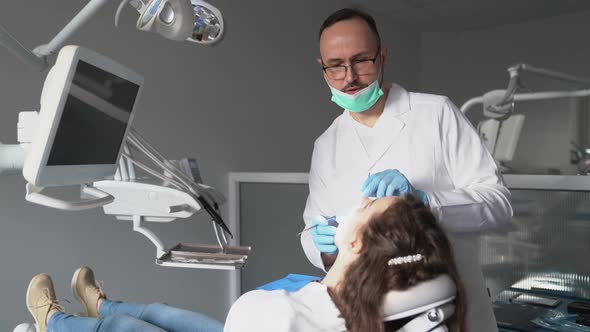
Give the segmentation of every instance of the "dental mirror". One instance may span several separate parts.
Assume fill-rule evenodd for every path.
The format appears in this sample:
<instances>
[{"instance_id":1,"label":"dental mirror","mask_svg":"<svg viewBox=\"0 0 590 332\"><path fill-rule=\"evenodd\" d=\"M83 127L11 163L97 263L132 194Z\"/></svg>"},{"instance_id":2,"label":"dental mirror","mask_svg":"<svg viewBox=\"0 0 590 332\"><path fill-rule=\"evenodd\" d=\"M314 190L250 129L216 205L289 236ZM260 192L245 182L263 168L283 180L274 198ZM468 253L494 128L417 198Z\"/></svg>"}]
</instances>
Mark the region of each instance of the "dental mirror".
<instances>
[{"instance_id":1,"label":"dental mirror","mask_svg":"<svg viewBox=\"0 0 590 332\"><path fill-rule=\"evenodd\" d=\"M224 22L221 13L217 8L206 2L201 0L191 0L195 17L193 31L191 35L187 40L195 43L204 44L212 44L218 42L222 38L224 27Z\"/></svg>"}]
</instances>

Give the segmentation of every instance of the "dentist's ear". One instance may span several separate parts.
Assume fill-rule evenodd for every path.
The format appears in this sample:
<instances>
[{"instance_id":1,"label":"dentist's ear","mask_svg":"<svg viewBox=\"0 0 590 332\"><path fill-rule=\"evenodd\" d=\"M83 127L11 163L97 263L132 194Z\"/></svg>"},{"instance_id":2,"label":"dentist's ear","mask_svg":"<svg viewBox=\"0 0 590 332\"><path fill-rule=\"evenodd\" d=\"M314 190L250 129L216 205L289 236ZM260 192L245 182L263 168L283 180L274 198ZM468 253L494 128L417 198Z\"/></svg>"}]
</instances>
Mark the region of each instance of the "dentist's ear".
<instances>
[{"instance_id":1,"label":"dentist's ear","mask_svg":"<svg viewBox=\"0 0 590 332\"><path fill-rule=\"evenodd\" d=\"M388 54L389 52L389 48L386 46L382 46L381 50L382 60L384 65L387 61Z\"/></svg>"},{"instance_id":2,"label":"dentist's ear","mask_svg":"<svg viewBox=\"0 0 590 332\"><path fill-rule=\"evenodd\" d=\"M318 64L319 64L322 69L322 75L326 81L327 84L329 85L325 71L323 70L323 66L324 66L323 62L321 58L317 58L316 60Z\"/></svg>"}]
</instances>

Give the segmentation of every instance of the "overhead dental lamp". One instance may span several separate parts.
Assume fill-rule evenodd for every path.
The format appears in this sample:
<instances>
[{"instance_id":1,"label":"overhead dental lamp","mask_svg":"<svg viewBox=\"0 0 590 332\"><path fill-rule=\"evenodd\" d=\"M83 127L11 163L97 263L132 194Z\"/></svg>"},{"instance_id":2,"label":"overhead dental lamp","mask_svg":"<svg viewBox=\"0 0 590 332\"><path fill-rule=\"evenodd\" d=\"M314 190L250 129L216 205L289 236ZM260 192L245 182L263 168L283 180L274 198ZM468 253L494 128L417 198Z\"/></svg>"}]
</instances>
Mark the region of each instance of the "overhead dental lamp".
<instances>
[{"instance_id":1,"label":"overhead dental lamp","mask_svg":"<svg viewBox=\"0 0 590 332\"><path fill-rule=\"evenodd\" d=\"M199 44L213 44L219 42L222 38L224 30L224 22L221 12L217 8L203 0L123 0L118 7L115 17L115 25L118 25L120 15L123 8L128 4L135 8L140 14L137 23L137 29L144 31L155 32L168 39L179 41L186 41ZM57 53L70 37L96 14L110 0L90 0L87 4L49 43L36 47L32 51L26 48L0 24L0 44L12 52L22 61L40 71L45 70L48 66L48 57Z\"/></svg>"},{"instance_id":2,"label":"overhead dental lamp","mask_svg":"<svg viewBox=\"0 0 590 332\"><path fill-rule=\"evenodd\" d=\"M137 24L137 28L143 31L150 31L155 32L169 39L182 41L185 40L196 43L203 44L210 44L218 42L223 35L224 25L221 13L217 8L206 2L201 0L122 0L117 11L114 24L118 26L119 16L125 4L129 4L137 10L140 14Z\"/></svg>"}]
</instances>

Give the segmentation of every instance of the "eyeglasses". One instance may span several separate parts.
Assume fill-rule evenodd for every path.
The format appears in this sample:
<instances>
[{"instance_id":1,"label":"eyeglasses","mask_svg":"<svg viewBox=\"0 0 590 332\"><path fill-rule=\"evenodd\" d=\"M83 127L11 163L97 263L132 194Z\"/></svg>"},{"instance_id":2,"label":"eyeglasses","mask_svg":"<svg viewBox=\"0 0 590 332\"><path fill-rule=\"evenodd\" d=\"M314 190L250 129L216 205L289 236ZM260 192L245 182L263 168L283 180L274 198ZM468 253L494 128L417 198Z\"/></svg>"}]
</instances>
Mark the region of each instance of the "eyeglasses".
<instances>
[{"instance_id":1,"label":"eyeglasses","mask_svg":"<svg viewBox=\"0 0 590 332\"><path fill-rule=\"evenodd\" d=\"M332 66L322 66L323 70L330 79L337 80L341 80L345 78L349 67L359 76L366 75L374 74L376 70L375 62L380 52L380 46L376 53L375 57L371 58L359 59L351 61L351 65L345 65L341 64Z\"/></svg>"}]
</instances>

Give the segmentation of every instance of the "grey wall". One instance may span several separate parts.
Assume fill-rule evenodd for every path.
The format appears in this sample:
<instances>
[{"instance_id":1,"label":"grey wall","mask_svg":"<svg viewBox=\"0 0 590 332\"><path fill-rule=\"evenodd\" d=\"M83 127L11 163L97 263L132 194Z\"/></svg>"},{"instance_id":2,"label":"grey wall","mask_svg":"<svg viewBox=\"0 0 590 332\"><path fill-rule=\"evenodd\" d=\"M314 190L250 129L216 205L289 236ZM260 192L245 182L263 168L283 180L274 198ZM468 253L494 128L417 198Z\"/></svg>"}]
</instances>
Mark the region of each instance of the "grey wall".
<instances>
[{"instance_id":1,"label":"grey wall","mask_svg":"<svg viewBox=\"0 0 590 332\"><path fill-rule=\"evenodd\" d=\"M308 192L308 184L282 184L242 183L240 187L240 198L241 209L240 222L241 240L243 244L252 244L254 248L249 258L248 263L241 273L241 290L243 294L265 283L279 279L291 273L317 276L321 276L325 274L310 264L301 247L300 236L296 235L302 231L301 212L304 208Z\"/></svg>"},{"instance_id":2,"label":"grey wall","mask_svg":"<svg viewBox=\"0 0 590 332\"><path fill-rule=\"evenodd\" d=\"M590 44L586 42L590 24L590 11L577 14L502 26L489 29L450 33L424 33L422 37L421 68L420 86L421 90L450 96L453 101L459 106L472 97L479 96L490 90L506 88L508 81L507 66L522 62L575 75L590 77L590 66L588 62L590 55ZM522 112L527 116L520 141L517 147L514 167L533 173L544 173L549 168L555 168L567 173L575 171L575 167L569 165L570 140L576 137L580 112L589 112L587 108L580 110L571 106L570 100L560 101L524 103L517 104L517 111ZM545 79L540 79L532 74L525 74L523 78L526 85L525 90L536 91L571 88L571 85ZM481 113L481 107L474 107L471 114ZM590 143L586 140L582 145Z\"/></svg>"},{"instance_id":3,"label":"grey wall","mask_svg":"<svg viewBox=\"0 0 590 332\"><path fill-rule=\"evenodd\" d=\"M114 1L72 39L71 43L90 47L145 75L145 88L134 126L170 158L193 156L198 158L205 181L227 193L227 172L232 171L257 171L304 172L308 170L313 142L340 112L329 100L329 94L315 60L318 54L317 30L323 18L342 5L342 1L275 1L267 0L252 2L218 0L211 2L222 10L227 26L225 40L217 47L200 47L187 43L176 43L151 34L137 31L134 26L136 18L130 7L125 10L118 31L113 25L115 7L119 3ZM80 265L93 266L111 298L143 302L162 301L223 319L227 311L227 273L220 271L161 268L154 264L155 248L142 236L131 231L131 225L102 214L101 210L71 213L34 206L24 201L24 182L20 176L0 177L0 250L2 257L0 268L0 330L8 331L21 321L31 321L25 306L25 290L31 277L42 271L54 276L58 296L73 299L68 290L72 272ZM13 1L0 12L0 23L30 48L46 42L81 8L85 1L63 0L34 1ZM37 108L44 74L34 72L0 48L0 142L15 143L17 112ZM411 89L417 89L420 69L420 34L377 15L385 44L392 48L387 75ZM208 219L202 216L170 224L151 227L170 245L180 242L214 242ZM70 313L81 308L75 303L66 307Z\"/></svg>"}]
</instances>

